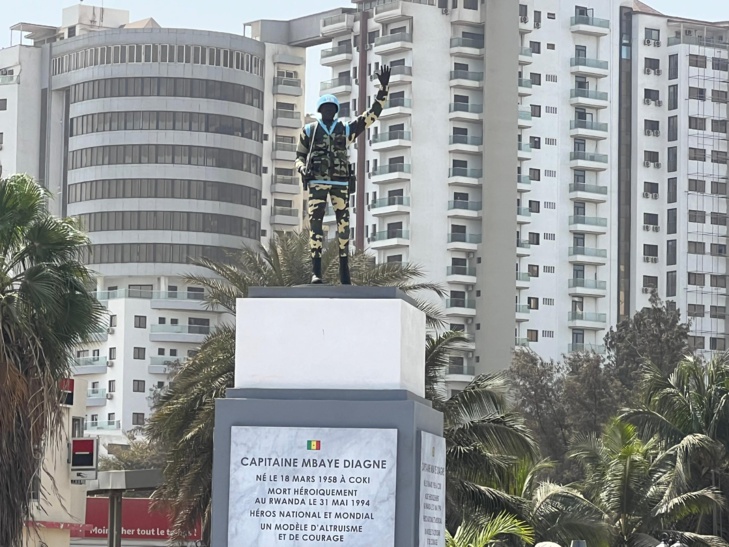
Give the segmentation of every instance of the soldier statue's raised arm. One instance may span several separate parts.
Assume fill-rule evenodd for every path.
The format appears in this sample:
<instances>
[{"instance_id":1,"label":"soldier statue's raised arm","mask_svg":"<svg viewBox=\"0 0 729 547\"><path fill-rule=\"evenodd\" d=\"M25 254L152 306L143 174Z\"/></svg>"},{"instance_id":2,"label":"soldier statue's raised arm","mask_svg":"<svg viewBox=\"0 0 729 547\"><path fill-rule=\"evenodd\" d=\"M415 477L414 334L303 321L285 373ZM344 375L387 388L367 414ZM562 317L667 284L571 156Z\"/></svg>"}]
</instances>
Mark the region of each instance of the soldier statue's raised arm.
<instances>
[{"instance_id":1,"label":"soldier statue's raised arm","mask_svg":"<svg viewBox=\"0 0 729 547\"><path fill-rule=\"evenodd\" d=\"M301 175L304 189L308 191L308 215L310 227L310 246L312 261L312 284L322 284L322 272L321 257L323 245L323 221L328 195L336 215L339 249L339 271L341 284L351 284L348 264L349 250L349 196L354 190L354 170L349 161L348 148L363 131L378 119L388 95L390 68L384 64L377 76L380 83L380 89L370 109L347 124L337 119L340 103L334 95L324 95L318 100L317 108L320 118L318 122L308 124L302 128L297 149L296 168Z\"/></svg>"}]
</instances>

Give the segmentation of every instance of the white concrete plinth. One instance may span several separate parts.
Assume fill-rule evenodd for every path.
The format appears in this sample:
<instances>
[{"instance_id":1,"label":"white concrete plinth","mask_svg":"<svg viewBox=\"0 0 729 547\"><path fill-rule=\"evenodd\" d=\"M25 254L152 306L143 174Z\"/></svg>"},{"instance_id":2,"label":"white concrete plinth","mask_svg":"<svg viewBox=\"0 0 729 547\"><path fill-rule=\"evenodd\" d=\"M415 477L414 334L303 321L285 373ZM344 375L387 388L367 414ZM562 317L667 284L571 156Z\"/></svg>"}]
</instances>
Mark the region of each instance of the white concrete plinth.
<instances>
[{"instance_id":1,"label":"white concrete plinth","mask_svg":"<svg viewBox=\"0 0 729 547\"><path fill-rule=\"evenodd\" d=\"M235 388L284 389L403 389L424 397L425 314L403 299L311 298L246 298L237 300L236 326L237 330Z\"/></svg>"}]
</instances>

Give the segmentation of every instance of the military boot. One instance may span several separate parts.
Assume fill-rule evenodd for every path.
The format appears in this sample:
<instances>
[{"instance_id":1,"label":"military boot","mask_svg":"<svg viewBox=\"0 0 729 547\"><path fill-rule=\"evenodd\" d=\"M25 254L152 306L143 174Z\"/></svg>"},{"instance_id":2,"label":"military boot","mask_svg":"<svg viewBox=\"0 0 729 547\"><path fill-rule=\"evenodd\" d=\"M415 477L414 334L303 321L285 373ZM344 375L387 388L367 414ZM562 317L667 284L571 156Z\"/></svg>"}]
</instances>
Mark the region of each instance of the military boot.
<instances>
[{"instance_id":1,"label":"military boot","mask_svg":"<svg viewBox=\"0 0 729 547\"><path fill-rule=\"evenodd\" d=\"M349 268L348 261L348 257L340 257L339 271L340 277L340 283L343 285L351 285L350 273Z\"/></svg>"},{"instance_id":2,"label":"military boot","mask_svg":"<svg viewBox=\"0 0 729 547\"><path fill-rule=\"evenodd\" d=\"M317 258L312 258L312 267L313 273L312 277L311 284L322 284L322 265L321 258L319 257Z\"/></svg>"}]
</instances>

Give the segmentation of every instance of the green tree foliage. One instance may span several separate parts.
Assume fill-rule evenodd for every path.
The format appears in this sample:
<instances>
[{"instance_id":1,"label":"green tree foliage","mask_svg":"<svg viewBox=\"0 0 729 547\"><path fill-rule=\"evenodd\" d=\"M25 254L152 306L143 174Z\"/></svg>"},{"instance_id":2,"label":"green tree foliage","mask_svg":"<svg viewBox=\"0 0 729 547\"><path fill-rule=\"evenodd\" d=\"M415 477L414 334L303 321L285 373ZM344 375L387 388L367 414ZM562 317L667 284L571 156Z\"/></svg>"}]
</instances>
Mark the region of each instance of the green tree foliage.
<instances>
[{"instance_id":1,"label":"green tree foliage","mask_svg":"<svg viewBox=\"0 0 729 547\"><path fill-rule=\"evenodd\" d=\"M163 469L166 462L165 456L156 443L134 431L126 433L127 444L110 444L106 446L108 456L100 456L98 468L100 471L123 470Z\"/></svg>"},{"instance_id":2,"label":"green tree foliage","mask_svg":"<svg viewBox=\"0 0 729 547\"><path fill-rule=\"evenodd\" d=\"M446 547L488 547L497 544L506 539L518 540L529 546L533 543L534 535L532 528L512 515L505 513L501 513L495 516L486 518L479 518L473 517L459 526L454 536L448 533L446 539Z\"/></svg>"},{"instance_id":3,"label":"green tree foliage","mask_svg":"<svg viewBox=\"0 0 729 547\"><path fill-rule=\"evenodd\" d=\"M61 414L59 380L70 376L71 350L100 328L104 310L87 287L90 282L89 272L81 262L81 255L90 242L74 220L56 218L47 212L45 204L50 194L27 175L17 175L0 181L0 316L2 320L2 336L0 340L0 492L0 546L20 547L26 521L31 520L30 490L34 475L39 474L46 447L57 445Z\"/></svg>"},{"instance_id":4,"label":"green tree foliage","mask_svg":"<svg viewBox=\"0 0 729 547\"><path fill-rule=\"evenodd\" d=\"M676 366L690 351L688 344L689 323L682 323L679 310L670 310L660 299L655 291L650 296L650 306L639 311L630 318L622 321L609 331L605 337L608 360L614 369L616 377L623 387L622 399L625 404L631 404L637 400L641 366L646 362L652 363L665 375L670 374Z\"/></svg>"}]
</instances>

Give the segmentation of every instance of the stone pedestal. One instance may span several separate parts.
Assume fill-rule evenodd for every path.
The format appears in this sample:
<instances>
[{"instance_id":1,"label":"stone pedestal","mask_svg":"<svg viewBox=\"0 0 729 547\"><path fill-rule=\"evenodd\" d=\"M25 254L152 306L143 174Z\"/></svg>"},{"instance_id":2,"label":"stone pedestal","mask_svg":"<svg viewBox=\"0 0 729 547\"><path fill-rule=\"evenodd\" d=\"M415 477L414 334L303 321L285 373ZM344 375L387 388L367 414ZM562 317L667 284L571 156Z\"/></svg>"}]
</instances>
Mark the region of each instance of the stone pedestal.
<instances>
[{"instance_id":1,"label":"stone pedestal","mask_svg":"<svg viewBox=\"0 0 729 547\"><path fill-rule=\"evenodd\" d=\"M425 317L403 293L391 288L340 287L316 287L255 289L237 304L236 387L216 403L212 537L213 547L288 547L334 545L349 547L396 547L443 546L445 493L444 486L444 446L441 415L424 398Z\"/></svg>"}]
</instances>

